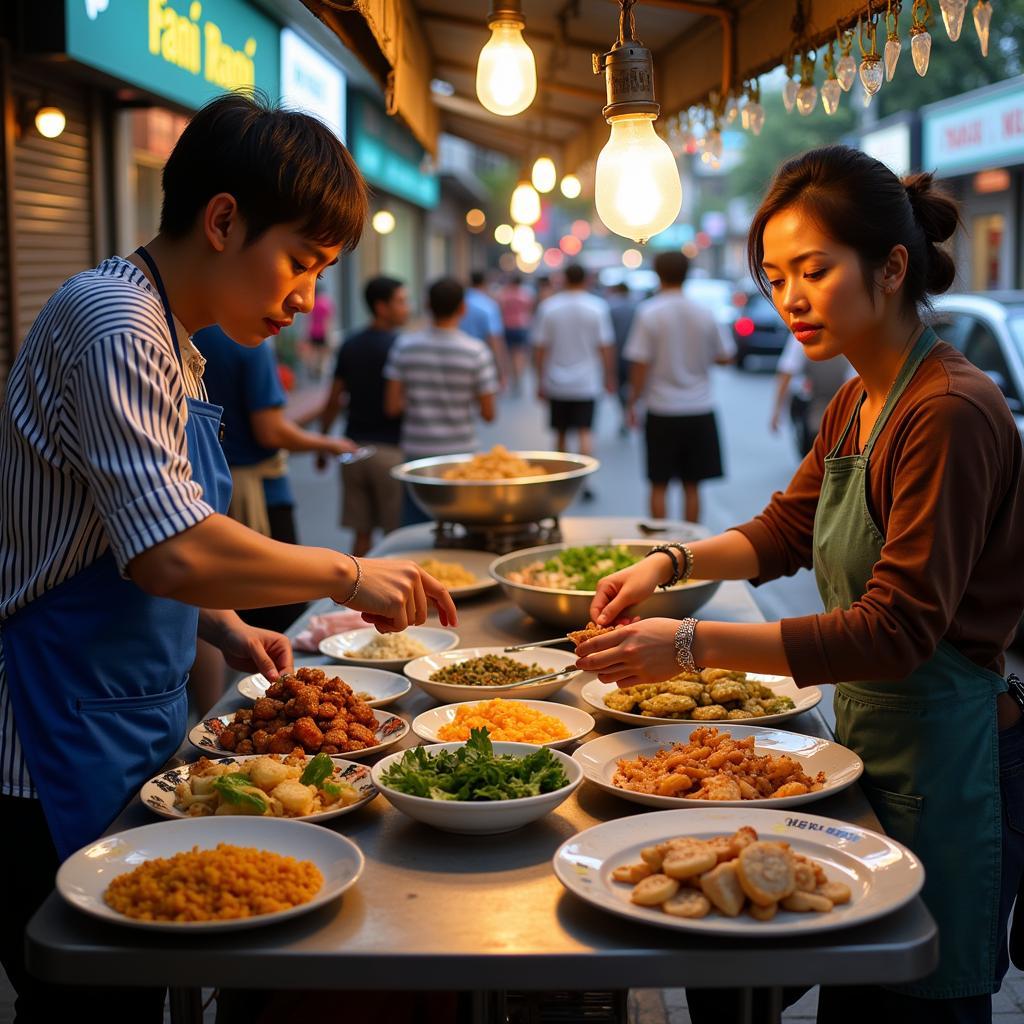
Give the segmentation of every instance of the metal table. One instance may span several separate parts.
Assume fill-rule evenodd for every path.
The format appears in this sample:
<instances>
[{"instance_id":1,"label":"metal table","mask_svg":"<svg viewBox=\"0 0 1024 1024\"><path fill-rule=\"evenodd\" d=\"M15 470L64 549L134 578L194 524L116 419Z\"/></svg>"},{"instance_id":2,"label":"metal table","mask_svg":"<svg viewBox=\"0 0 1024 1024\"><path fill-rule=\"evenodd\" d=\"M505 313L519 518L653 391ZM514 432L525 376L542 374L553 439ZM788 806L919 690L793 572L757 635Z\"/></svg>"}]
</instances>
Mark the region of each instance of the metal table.
<instances>
[{"instance_id":1,"label":"metal table","mask_svg":"<svg viewBox=\"0 0 1024 1024\"><path fill-rule=\"evenodd\" d=\"M328 824L353 839L366 855L367 867L358 884L332 905L276 926L207 937L154 935L106 924L75 911L53 893L30 922L26 938L29 969L54 983L170 985L174 1020L194 1020L200 987L489 990L578 990L640 987L729 986L741 979L749 986L896 983L925 976L937 963L937 928L920 899L881 920L850 929L791 940L718 940L631 923L605 914L566 893L551 869L552 854L566 838L596 823L644 811L586 784L550 816L515 833L478 837L448 835L408 819L379 797L362 809ZM459 608L462 646L520 642L552 635L550 629L528 620L495 589ZM701 614L731 622L762 620L747 584L727 581ZM634 534L634 520L607 517L563 520L564 539L575 544ZM879 826L859 788L851 788L808 809L875 829ZM373 554L386 555L431 546L430 526L417 526L392 533ZM153 822L154 817L135 799L111 825L111 832ZM415 688L390 709L409 719L436 703ZM814 709L789 722L786 727L813 735L831 736L822 715ZM581 708L579 677L552 699ZM225 714L246 703L232 686L213 713ZM594 736L627 726L600 716ZM194 761L199 753L186 742L176 756L182 762ZM313 655L297 657L298 663L319 664L327 659ZM309 613L326 610L331 602L322 602ZM411 732L403 744L418 742Z\"/></svg>"}]
</instances>

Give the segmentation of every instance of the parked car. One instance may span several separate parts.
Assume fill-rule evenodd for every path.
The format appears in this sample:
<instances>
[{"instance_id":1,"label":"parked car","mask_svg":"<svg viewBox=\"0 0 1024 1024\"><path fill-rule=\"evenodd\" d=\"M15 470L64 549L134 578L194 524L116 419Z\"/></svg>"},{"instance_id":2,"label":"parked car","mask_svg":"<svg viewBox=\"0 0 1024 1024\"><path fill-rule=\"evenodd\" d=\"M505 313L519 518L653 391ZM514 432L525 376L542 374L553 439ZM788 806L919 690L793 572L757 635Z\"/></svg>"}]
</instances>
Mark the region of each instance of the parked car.
<instances>
[{"instance_id":1,"label":"parked car","mask_svg":"<svg viewBox=\"0 0 1024 1024\"><path fill-rule=\"evenodd\" d=\"M1024 290L963 294L944 294L933 299L934 311L925 318L942 340L954 346L995 382L1002 392L1024 441Z\"/></svg>"},{"instance_id":2,"label":"parked car","mask_svg":"<svg viewBox=\"0 0 1024 1024\"><path fill-rule=\"evenodd\" d=\"M736 366L743 369L749 356L767 356L777 358L782 352L790 335L789 331L772 302L758 291L746 296L746 301L738 310L738 315L732 324L733 339L736 349Z\"/></svg>"}]
</instances>

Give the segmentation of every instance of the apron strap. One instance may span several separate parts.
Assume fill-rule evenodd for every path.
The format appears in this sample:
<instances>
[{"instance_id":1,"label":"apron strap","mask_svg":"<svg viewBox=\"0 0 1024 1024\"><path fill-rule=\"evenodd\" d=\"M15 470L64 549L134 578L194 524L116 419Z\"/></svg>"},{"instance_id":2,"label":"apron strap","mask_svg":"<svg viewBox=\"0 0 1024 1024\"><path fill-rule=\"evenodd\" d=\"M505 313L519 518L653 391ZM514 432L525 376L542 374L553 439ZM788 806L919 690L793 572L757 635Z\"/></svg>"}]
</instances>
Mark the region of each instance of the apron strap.
<instances>
[{"instance_id":1,"label":"apron strap","mask_svg":"<svg viewBox=\"0 0 1024 1024\"><path fill-rule=\"evenodd\" d=\"M176 326L163 281L155 261L144 246L139 246L135 252L146 264L152 275L160 297L175 353L181 367L183 364L178 339Z\"/></svg>"},{"instance_id":2,"label":"apron strap","mask_svg":"<svg viewBox=\"0 0 1024 1024\"><path fill-rule=\"evenodd\" d=\"M933 330L926 326L917 340L911 352L904 362L862 452L863 457L869 456L881 431L916 371L938 340Z\"/></svg>"}]
</instances>

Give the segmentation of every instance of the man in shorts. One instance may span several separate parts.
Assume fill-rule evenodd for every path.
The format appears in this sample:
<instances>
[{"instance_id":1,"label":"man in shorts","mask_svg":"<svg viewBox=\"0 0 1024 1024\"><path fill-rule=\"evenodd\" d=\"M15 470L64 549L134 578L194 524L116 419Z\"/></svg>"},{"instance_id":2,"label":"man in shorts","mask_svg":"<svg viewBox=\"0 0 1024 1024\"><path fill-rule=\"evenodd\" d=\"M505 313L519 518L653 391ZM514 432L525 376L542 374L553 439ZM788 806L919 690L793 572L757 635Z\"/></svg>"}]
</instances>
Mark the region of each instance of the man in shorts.
<instances>
[{"instance_id":1,"label":"man in shorts","mask_svg":"<svg viewBox=\"0 0 1024 1024\"><path fill-rule=\"evenodd\" d=\"M690 262L681 252L660 252L653 263L661 284L657 295L639 304L624 352L625 359L631 363L628 415L631 423L636 423L635 403L642 399L646 407L647 476L650 482L650 515L657 519L667 518L667 487L673 479L681 480L684 494L684 519L696 523L700 516L699 481L723 476L721 455L709 373L711 365L731 363L734 353L732 342L719 327L712 313L685 296L682 287Z\"/></svg>"},{"instance_id":2,"label":"man in shorts","mask_svg":"<svg viewBox=\"0 0 1024 1024\"><path fill-rule=\"evenodd\" d=\"M319 417L321 431L327 434L338 415L346 393L348 397L347 437L361 445L371 445L377 449L373 457L342 466L342 506L341 525L356 532L352 553L358 557L366 554L372 544L374 528L380 527L386 534L401 525L402 485L391 477L390 470L404 461L400 446L401 416L388 416L384 409L385 382L383 372L399 330L409 319L408 291L402 281L381 275L370 280L365 287L365 300L371 315L371 323L347 338L338 353L331 391ZM326 467L326 459L319 458L318 468Z\"/></svg>"},{"instance_id":3,"label":"man in shorts","mask_svg":"<svg viewBox=\"0 0 1024 1024\"><path fill-rule=\"evenodd\" d=\"M550 402L550 427L556 432L556 450L567 451L567 436L570 429L578 433L578 452L589 456L592 451L592 427L596 402L603 388L611 395L617 390L613 326L607 301L586 291L584 269L576 263L565 268L565 288L544 301L537 310L532 339L538 382L538 396Z\"/></svg>"}]
</instances>

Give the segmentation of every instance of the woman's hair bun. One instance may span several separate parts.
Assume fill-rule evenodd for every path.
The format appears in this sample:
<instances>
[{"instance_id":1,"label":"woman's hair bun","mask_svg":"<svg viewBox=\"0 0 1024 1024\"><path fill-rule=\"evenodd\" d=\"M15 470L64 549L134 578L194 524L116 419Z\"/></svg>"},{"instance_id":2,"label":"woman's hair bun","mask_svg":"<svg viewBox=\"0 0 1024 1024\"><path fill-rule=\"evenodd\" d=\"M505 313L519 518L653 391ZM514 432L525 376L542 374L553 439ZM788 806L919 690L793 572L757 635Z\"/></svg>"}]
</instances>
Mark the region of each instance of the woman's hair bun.
<instances>
[{"instance_id":1,"label":"woman's hair bun","mask_svg":"<svg viewBox=\"0 0 1024 1024\"><path fill-rule=\"evenodd\" d=\"M945 191L936 187L931 173L922 172L904 177L902 181L912 208L915 220L923 231L928 249L928 267L926 277L926 292L936 294L947 291L953 283L957 271L951 255L937 246L952 237L960 223L959 209L955 200Z\"/></svg>"}]
</instances>

